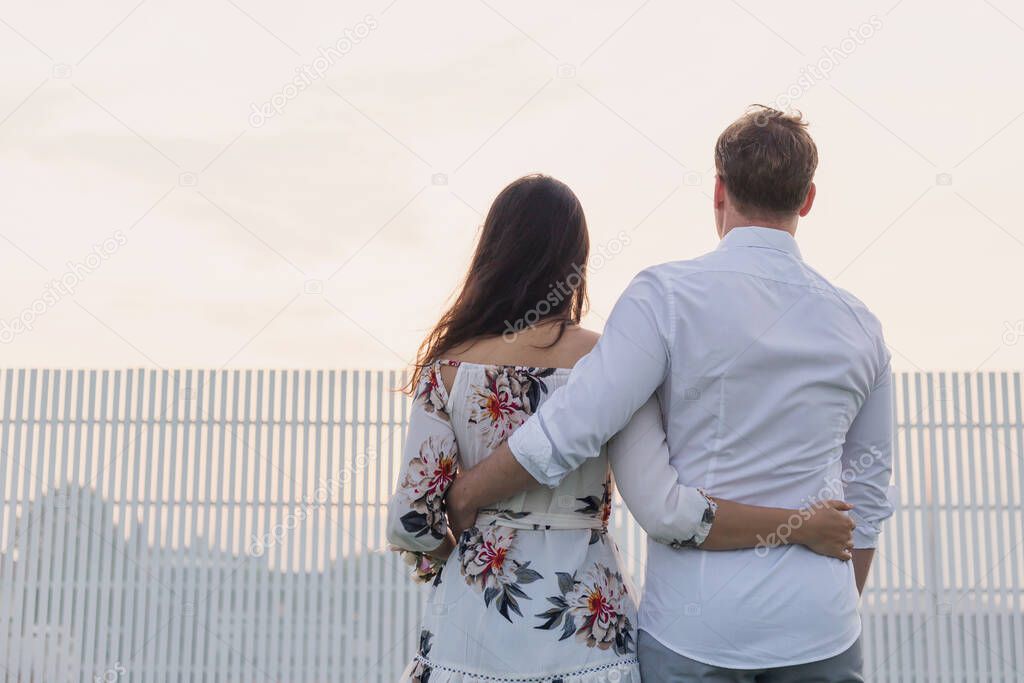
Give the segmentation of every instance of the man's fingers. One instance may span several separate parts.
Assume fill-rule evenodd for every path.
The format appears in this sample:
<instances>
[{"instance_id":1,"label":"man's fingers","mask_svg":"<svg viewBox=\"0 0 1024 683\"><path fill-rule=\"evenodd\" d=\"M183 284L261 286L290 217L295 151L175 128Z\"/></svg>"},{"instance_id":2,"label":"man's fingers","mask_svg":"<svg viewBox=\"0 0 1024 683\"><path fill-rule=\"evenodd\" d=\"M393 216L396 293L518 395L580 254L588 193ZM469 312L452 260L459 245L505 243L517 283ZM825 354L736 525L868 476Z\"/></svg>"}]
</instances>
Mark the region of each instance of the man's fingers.
<instances>
[{"instance_id":1,"label":"man's fingers","mask_svg":"<svg viewBox=\"0 0 1024 683\"><path fill-rule=\"evenodd\" d=\"M835 499L826 501L826 504L836 510L843 511L847 511L851 510L855 507L848 502L841 500L836 500Z\"/></svg>"},{"instance_id":2,"label":"man's fingers","mask_svg":"<svg viewBox=\"0 0 1024 683\"><path fill-rule=\"evenodd\" d=\"M852 554L847 546L843 545L835 548L833 552L829 553L830 556L843 561L848 561L852 559Z\"/></svg>"}]
</instances>

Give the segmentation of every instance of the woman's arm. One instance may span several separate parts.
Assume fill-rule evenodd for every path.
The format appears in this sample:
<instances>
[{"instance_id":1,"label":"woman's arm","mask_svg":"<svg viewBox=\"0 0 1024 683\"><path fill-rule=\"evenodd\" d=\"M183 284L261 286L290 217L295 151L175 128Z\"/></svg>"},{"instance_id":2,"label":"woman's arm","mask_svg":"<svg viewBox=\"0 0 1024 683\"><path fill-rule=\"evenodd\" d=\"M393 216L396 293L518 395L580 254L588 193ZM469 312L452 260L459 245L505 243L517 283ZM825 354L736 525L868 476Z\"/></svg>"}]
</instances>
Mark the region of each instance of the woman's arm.
<instances>
[{"instance_id":1,"label":"woman's arm","mask_svg":"<svg viewBox=\"0 0 1024 683\"><path fill-rule=\"evenodd\" d=\"M846 512L853 508L847 502L836 500L823 501L820 506L800 510L754 506L716 498L717 508L715 520L706 539L699 547L705 550L724 550L755 547L772 547L790 544L804 545L815 552L844 560L851 560L852 536L854 524Z\"/></svg>"},{"instance_id":2,"label":"woman's arm","mask_svg":"<svg viewBox=\"0 0 1024 683\"><path fill-rule=\"evenodd\" d=\"M415 567L415 573L422 581L430 577L437 568L428 558L443 562L455 545L444 507L444 496L456 476L458 468L458 447L449 418L445 411L448 396L435 365L425 369L411 408L409 424L403 451L403 464L388 508L386 536L393 549L413 554L406 559Z\"/></svg>"},{"instance_id":3,"label":"woman's arm","mask_svg":"<svg viewBox=\"0 0 1024 683\"><path fill-rule=\"evenodd\" d=\"M670 464L668 447L658 400L654 395L634 415L626 427L609 442L609 457L616 483L630 511L652 539L677 547L698 547L705 550L722 550L796 544L802 544L819 553L845 560L850 559L853 523L845 513L850 507L841 501L827 501L821 506L808 510L799 510L753 506L711 497L698 489L679 484L677 471Z\"/></svg>"}]
</instances>

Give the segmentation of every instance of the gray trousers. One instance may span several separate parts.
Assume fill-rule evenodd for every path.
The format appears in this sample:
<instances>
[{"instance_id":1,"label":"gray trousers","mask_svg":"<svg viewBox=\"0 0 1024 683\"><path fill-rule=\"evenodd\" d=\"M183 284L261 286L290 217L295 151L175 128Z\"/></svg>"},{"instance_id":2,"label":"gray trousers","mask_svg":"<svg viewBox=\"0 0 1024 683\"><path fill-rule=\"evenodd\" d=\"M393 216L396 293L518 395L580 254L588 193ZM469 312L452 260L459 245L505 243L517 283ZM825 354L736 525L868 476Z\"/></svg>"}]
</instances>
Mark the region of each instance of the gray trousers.
<instances>
[{"instance_id":1,"label":"gray trousers","mask_svg":"<svg viewBox=\"0 0 1024 683\"><path fill-rule=\"evenodd\" d=\"M669 649L645 631L641 630L638 637L638 652L642 680L646 683L681 683L700 682L729 683L863 683L863 663L860 638L845 652L827 659L800 665L768 669L738 670L721 668L695 661Z\"/></svg>"}]
</instances>

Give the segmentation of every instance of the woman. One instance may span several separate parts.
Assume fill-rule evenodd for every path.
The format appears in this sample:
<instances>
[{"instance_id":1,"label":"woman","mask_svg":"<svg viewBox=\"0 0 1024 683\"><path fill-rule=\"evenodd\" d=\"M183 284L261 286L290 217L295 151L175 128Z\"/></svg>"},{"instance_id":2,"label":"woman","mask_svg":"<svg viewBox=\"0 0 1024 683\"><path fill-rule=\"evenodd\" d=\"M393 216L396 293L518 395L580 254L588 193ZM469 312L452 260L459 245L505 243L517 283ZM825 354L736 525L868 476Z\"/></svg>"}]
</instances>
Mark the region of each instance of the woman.
<instances>
[{"instance_id":1,"label":"woman","mask_svg":"<svg viewBox=\"0 0 1024 683\"><path fill-rule=\"evenodd\" d=\"M446 524L443 495L460 469L476 464L526 420L550 392L565 383L575 362L590 350L598 335L578 327L587 299L585 270L589 252L586 222L579 201L566 185L550 177L535 175L515 180L498 195L489 212L460 295L421 346L403 465L388 513L388 542L410 554L420 579L433 581L416 654L402 681L441 683L521 681L640 681L636 655L636 597L622 570L619 551L607 533L613 475L630 510L652 538L679 548L725 549L754 547L784 526L797 511L748 506L710 497L701 491L680 485L670 463L657 399L652 398L602 453L566 477L557 488L523 492L482 513L457 542ZM789 540L843 559L853 524L841 511L845 504L837 501L808 513Z\"/></svg>"}]
</instances>

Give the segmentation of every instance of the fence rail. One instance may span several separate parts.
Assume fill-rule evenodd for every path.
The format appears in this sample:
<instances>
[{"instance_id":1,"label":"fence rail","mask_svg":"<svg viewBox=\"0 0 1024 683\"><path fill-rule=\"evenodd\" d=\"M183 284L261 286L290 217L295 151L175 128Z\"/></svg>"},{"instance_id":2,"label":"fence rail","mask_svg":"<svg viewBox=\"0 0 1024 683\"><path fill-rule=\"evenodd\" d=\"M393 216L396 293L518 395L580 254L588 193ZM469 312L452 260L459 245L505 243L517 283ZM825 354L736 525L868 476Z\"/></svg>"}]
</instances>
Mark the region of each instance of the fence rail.
<instances>
[{"instance_id":1,"label":"fence rail","mask_svg":"<svg viewBox=\"0 0 1024 683\"><path fill-rule=\"evenodd\" d=\"M407 579L406 566L384 548L384 507L398 468L408 402L391 388L402 385L399 373L378 371L152 370L70 371L20 369L0 371L0 678L4 682L110 681L395 681L415 646L423 592ZM884 532L863 606L868 681L1016 681L1024 677L1024 553L1021 373L914 373L897 375L895 483L900 506ZM639 584L644 560L644 537L620 505L611 526Z\"/></svg>"}]
</instances>

